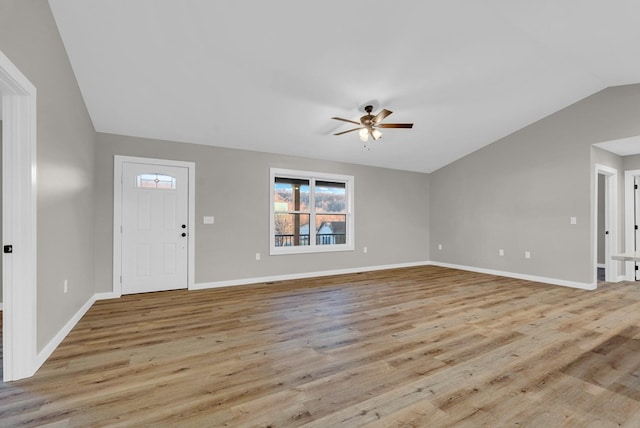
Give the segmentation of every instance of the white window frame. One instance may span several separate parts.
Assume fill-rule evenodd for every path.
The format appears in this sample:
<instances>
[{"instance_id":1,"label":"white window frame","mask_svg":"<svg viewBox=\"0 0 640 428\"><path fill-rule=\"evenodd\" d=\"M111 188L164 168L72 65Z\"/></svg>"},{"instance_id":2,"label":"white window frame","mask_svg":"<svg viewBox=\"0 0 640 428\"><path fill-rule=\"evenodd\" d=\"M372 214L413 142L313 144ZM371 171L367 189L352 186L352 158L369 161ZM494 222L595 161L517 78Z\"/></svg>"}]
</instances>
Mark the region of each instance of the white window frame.
<instances>
[{"instance_id":1,"label":"white window frame","mask_svg":"<svg viewBox=\"0 0 640 428\"><path fill-rule=\"evenodd\" d=\"M353 251L355 238L354 217L354 176L286 169L276 168L270 168L270 181L269 179L270 193L269 201L270 223L269 229L270 237L270 255L317 253L347 251ZM309 180L310 184L310 225L309 229L310 235L309 246L284 246L276 247L275 242L275 218L274 205L275 181L276 177ZM346 207L346 231L345 244L320 245L316 245L316 234L315 227L311 227L315 222L315 181L324 181L345 183Z\"/></svg>"}]
</instances>

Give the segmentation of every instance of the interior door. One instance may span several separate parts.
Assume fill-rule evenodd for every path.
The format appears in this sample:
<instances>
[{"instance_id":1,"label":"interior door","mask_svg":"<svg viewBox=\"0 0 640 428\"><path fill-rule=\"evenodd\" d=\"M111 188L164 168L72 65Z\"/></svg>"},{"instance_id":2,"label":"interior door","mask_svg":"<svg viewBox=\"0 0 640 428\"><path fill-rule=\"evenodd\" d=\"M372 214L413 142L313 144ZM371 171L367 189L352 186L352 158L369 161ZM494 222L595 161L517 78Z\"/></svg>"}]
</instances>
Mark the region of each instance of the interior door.
<instances>
[{"instance_id":1,"label":"interior door","mask_svg":"<svg viewBox=\"0 0 640 428\"><path fill-rule=\"evenodd\" d=\"M122 293L127 294L187 288L188 282L188 185L188 168L183 167L124 162L122 168Z\"/></svg>"}]
</instances>

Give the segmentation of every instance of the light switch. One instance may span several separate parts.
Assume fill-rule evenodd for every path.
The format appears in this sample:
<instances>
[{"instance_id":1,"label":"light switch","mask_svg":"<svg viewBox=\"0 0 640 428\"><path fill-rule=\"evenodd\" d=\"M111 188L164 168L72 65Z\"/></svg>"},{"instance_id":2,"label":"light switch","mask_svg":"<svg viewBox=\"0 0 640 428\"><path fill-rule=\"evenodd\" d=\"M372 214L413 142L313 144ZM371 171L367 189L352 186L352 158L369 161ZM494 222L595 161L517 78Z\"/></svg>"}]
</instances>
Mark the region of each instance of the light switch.
<instances>
[{"instance_id":1,"label":"light switch","mask_svg":"<svg viewBox=\"0 0 640 428\"><path fill-rule=\"evenodd\" d=\"M204 216L203 219L203 223L206 224L214 224L214 216Z\"/></svg>"},{"instance_id":2,"label":"light switch","mask_svg":"<svg viewBox=\"0 0 640 428\"><path fill-rule=\"evenodd\" d=\"M577 224L577 217L570 217L570 224L574 225Z\"/></svg>"}]
</instances>

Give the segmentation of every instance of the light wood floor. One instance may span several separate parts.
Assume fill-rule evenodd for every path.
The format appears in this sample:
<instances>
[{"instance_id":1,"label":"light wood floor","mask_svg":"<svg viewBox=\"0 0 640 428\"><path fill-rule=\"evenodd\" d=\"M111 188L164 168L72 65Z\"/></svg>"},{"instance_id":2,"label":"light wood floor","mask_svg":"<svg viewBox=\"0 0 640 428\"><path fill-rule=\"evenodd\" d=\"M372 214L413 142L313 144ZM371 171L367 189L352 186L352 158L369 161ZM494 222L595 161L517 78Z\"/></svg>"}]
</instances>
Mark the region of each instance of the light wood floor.
<instances>
[{"instance_id":1,"label":"light wood floor","mask_svg":"<svg viewBox=\"0 0 640 428\"><path fill-rule=\"evenodd\" d=\"M128 296L95 304L33 379L0 385L0 426L192 426L213 427L227 426L398 427L640 427L640 283L605 284L591 292L430 266L202 291L177 291Z\"/></svg>"}]
</instances>

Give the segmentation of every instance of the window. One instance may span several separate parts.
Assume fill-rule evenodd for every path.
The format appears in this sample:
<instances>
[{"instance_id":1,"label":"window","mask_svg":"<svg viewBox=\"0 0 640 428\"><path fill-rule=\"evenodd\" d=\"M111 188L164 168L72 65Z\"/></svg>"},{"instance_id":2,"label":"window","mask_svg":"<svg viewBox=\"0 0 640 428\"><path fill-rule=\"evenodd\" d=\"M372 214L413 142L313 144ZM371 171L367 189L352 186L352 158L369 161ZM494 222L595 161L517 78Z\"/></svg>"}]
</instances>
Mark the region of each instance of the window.
<instances>
[{"instance_id":1,"label":"window","mask_svg":"<svg viewBox=\"0 0 640 428\"><path fill-rule=\"evenodd\" d=\"M171 176L160 174L153 173L151 174L143 174L137 175L136 180L136 187L141 188L153 189L176 190L176 178Z\"/></svg>"},{"instance_id":2,"label":"window","mask_svg":"<svg viewBox=\"0 0 640 428\"><path fill-rule=\"evenodd\" d=\"M348 176L271 168L270 186L271 200L270 254L284 254L354 250L353 206L353 176Z\"/></svg>"}]
</instances>

